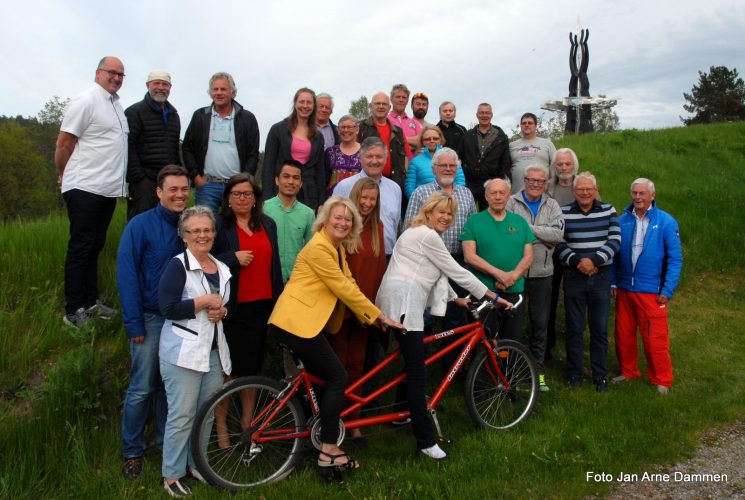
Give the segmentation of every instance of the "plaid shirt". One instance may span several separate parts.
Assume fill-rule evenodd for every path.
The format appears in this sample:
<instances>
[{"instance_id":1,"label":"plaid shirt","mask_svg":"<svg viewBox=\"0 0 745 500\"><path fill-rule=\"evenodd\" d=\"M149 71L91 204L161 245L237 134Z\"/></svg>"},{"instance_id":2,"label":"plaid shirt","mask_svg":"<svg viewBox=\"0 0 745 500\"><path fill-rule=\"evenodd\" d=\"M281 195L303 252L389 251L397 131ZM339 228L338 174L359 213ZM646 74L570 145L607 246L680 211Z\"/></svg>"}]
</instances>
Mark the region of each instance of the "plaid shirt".
<instances>
[{"instance_id":1,"label":"plaid shirt","mask_svg":"<svg viewBox=\"0 0 745 500\"><path fill-rule=\"evenodd\" d=\"M443 233L441 235L446 247L451 254L462 254L459 238L463 228L468 218L472 215L476 213L475 205L475 201L471 192L468 188L461 186L453 185L453 193L458 205L458 209L456 213L454 222L450 228ZM424 203L429 197L433 193L442 189L436 182L425 184L416 188L409 200L408 207L405 216L405 226L408 226L411 219L417 214Z\"/></svg>"}]
</instances>

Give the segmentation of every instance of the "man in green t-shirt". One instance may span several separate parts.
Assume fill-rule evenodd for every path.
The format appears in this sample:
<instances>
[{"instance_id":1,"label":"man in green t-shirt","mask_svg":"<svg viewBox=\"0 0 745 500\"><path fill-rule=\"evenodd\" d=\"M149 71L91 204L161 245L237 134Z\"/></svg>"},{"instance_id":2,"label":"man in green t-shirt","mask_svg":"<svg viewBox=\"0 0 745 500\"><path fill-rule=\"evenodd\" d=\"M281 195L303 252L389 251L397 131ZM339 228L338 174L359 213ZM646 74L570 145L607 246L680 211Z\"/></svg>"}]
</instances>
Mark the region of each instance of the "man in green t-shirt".
<instances>
[{"instance_id":1,"label":"man in green t-shirt","mask_svg":"<svg viewBox=\"0 0 745 500\"><path fill-rule=\"evenodd\" d=\"M488 209L471 216L466 223L460 236L465 262L470 266L474 273L490 290L498 292L506 300L515 303L524 289L524 276L530 267L533 259L532 243L535 238L529 226L523 217L506 211L506 205L511 193L510 181L503 179L491 179L484 184L485 193ZM500 328L500 338L521 341L524 309L522 305L515 309L511 317L506 316Z\"/></svg>"},{"instance_id":2,"label":"man in green t-shirt","mask_svg":"<svg viewBox=\"0 0 745 500\"><path fill-rule=\"evenodd\" d=\"M286 284L291 273L298 253L313 235L312 227L315 217L313 210L297 200L297 195L302 185L302 164L294 160L287 160L282 166L275 176L275 183L278 188L278 195L263 202L264 213L275 221L277 225L278 242L283 279Z\"/></svg>"}]
</instances>

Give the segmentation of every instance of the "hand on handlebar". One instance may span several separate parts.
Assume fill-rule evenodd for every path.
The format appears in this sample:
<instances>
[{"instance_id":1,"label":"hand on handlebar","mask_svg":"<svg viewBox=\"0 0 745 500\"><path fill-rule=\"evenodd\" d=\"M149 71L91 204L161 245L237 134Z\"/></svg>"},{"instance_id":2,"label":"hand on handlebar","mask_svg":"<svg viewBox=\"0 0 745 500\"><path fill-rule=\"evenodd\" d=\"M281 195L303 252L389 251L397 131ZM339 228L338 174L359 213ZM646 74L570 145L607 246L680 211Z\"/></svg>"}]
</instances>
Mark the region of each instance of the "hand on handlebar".
<instances>
[{"instance_id":1,"label":"hand on handlebar","mask_svg":"<svg viewBox=\"0 0 745 500\"><path fill-rule=\"evenodd\" d=\"M455 298L453 302L458 306L463 308L470 309L472 302L469 295L469 297L461 298Z\"/></svg>"},{"instance_id":2,"label":"hand on handlebar","mask_svg":"<svg viewBox=\"0 0 745 500\"><path fill-rule=\"evenodd\" d=\"M381 313L376 320L375 324L384 331L388 331L388 328L402 329L404 328L402 324L391 319Z\"/></svg>"}]
</instances>

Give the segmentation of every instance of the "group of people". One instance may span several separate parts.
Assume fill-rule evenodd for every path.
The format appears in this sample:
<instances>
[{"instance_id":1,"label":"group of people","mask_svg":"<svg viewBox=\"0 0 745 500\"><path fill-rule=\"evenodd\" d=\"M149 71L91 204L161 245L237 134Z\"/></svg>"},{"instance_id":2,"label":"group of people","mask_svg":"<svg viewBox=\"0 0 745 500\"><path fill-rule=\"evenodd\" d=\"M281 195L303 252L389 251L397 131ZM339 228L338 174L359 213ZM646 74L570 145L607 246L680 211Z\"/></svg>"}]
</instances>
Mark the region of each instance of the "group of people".
<instances>
[{"instance_id":1,"label":"group of people","mask_svg":"<svg viewBox=\"0 0 745 500\"><path fill-rule=\"evenodd\" d=\"M121 60L105 56L96 68L95 86L72 100L63 119L55 156L70 222L70 238L65 265L65 323L81 329L94 315L109 319L117 311L99 299L96 266L117 198L128 195L128 221L117 252L117 280L132 362L122 424L125 477L136 478L142 473L146 423L153 410L156 446L162 449L164 486L171 497L191 494L184 476L201 477L188 450L189 429L199 405L230 378L260 373L268 334L293 351L311 372L328 382L321 401L321 448L317 466L350 469L360 465L336 445L344 388L371 367L379 349L378 331L392 327L405 361L407 379L396 395L398 408L409 410L418 453L431 459L445 459L427 416L424 332L431 328L432 316L442 316L445 329L461 325L465 295L496 300L509 309L523 293L528 305L516 307L500 326L498 336L522 341L525 310L529 319L527 344L539 367L541 391L548 391L544 367L556 342L556 311L563 280L566 321L566 376L570 388L582 385L585 317L589 321L592 382L600 393L608 390L608 326L611 295L616 298L616 347L620 371L614 383L639 378L636 330L641 332L649 380L665 395L673 382L666 312L681 273L682 255L677 222L655 205L655 185L644 177L631 182L631 203L619 218L611 205L601 201L595 176L580 172L576 153L537 136L537 117L529 112L520 117L521 138L511 143L502 129L492 124L492 108L487 102L477 106L477 125L469 130L455 122L456 106L447 100L439 106L440 122L427 124L428 97L400 85L372 95L369 118L360 122L349 114L332 123L333 97L303 87L295 93L290 115L270 128L259 173L259 131L255 115L237 103L235 82L227 72L215 73L208 83L212 104L194 112L179 153L180 119L169 99L171 74L159 69L149 72L145 98L124 111L116 95L125 77ZM226 428L225 409L217 408L214 421L219 447L232 447ZM249 420L255 404L252 393L240 395L245 419ZM186 208L191 188L196 190L196 206ZM365 440L355 428L351 438L362 447Z\"/></svg>"}]
</instances>

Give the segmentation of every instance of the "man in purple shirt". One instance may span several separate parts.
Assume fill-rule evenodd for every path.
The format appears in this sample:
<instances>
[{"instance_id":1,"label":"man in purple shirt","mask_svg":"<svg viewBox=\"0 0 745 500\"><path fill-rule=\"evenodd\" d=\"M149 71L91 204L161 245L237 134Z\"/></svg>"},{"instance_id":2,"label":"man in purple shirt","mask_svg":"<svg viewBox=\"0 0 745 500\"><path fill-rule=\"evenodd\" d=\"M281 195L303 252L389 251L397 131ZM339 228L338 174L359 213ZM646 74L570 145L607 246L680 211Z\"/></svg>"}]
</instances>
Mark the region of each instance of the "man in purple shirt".
<instances>
[{"instance_id":1,"label":"man in purple shirt","mask_svg":"<svg viewBox=\"0 0 745 500\"><path fill-rule=\"evenodd\" d=\"M316 97L316 117L317 127L324 140L324 149L327 149L340 142L337 126L330 120L330 116L333 112L334 104L333 98L329 93L321 92Z\"/></svg>"}]
</instances>

